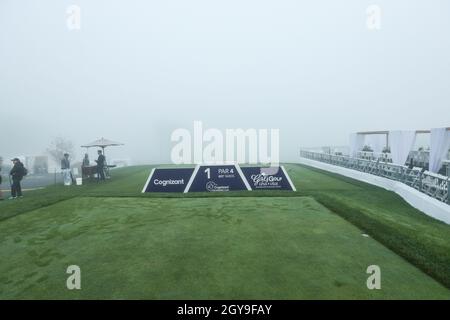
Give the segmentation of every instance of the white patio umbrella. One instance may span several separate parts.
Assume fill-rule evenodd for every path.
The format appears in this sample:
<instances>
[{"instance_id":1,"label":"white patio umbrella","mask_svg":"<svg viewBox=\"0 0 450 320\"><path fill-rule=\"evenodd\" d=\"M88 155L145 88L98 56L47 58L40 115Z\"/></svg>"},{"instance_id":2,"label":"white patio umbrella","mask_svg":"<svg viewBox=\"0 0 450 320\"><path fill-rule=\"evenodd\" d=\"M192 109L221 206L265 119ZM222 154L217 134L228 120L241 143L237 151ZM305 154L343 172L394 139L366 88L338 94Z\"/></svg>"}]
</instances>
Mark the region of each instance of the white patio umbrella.
<instances>
[{"instance_id":1,"label":"white patio umbrella","mask_svg":"<svg viewBox=\"0 0 450 320\"><path fill-rule=\"evenodd\" d=\"M94 141L85 145L80 146L89 149L87 148L94 147L101 147L103 151L103 154L105 154L104 149L109 146L116 146L125 145L122 143L106 139L102 137L103 138Z\"/></svg>"}]
</instances>

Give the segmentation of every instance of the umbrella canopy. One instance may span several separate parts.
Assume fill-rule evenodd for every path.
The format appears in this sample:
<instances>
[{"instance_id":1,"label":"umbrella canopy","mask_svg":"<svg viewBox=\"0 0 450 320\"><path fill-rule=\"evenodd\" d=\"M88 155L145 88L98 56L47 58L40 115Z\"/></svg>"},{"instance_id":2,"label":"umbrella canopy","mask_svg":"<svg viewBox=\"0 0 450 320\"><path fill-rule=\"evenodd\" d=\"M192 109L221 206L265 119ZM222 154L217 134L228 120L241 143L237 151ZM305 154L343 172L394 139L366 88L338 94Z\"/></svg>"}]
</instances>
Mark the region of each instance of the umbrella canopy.
<instances>
[{"instance_id":1,"label":"umbrella canopy","mask_svg":"<svg viewBox=\"0 0 450 320\"><path fill-rule=\"evenodd\" d=\"M123 145L123 143L118 142L106 139L102 137L102 138L82 146L80 147L87 147L85 148L95 147L99 147L104 148L108 146L116 146Z\"/></svg>"},{"instance_id":2,"label":"umbrella canopy","mask_svg":"<svg viewBox=\"0 0 450 320\"><path fill-rule=\"evenodd\" d=\"M106 139L102 137L102 138L82 146L81 147L89 148L92 147L101 147L103 150L103 154L105 154L104 149L109 146L119 146L124 144L122 143Z\"/></svg>"}]
</instances>

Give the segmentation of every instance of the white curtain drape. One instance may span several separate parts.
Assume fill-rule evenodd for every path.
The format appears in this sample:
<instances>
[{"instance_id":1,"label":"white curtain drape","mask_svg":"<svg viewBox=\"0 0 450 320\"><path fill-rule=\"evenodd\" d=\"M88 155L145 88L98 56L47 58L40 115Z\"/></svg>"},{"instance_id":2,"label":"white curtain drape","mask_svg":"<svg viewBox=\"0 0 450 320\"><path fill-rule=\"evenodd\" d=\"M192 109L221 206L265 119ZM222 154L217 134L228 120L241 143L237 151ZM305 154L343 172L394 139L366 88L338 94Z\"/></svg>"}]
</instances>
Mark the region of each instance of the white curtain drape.
<instances>
[{"instance_id":1,"label":"white curtain drape","mask_svg":"<svg viewBox=\"0 0 450 320\"><path fill-rule=\"evenodd\" d=\"M394 131L389 131L389 143L392 160L394 164L404 165L407 160L408 156L414 145L416 138L416 131L405 131L398 130Z\"/></svg>"},{"instance_id":2,"label":"white curtain drape","mask_svg":"<svg viewBox=\"0 0 450 320\"><path fill-rule=\"evenodd\" d=\"M364 135L355 133L351 133L350 136L350 156L352 157L356 157L359 150L360 152L364 145Z\"/></svg>"},{"instance_id":3,"label":"white curtain drape","mask_svg":"<svg viewBox=\"0 0 450 320\"><path fill-rule=\"evenodd\" d=\"M442 165L442 161L445 157L450 147L450 132L445 128L431 128L430 148L429 171L436 173L439 171Z\"/></svg>"},{"instance_id":4,"label":"white curtain drape","mask_svg":"<svg viewBox=\"0 0 450 320\"><path fill-rule=\"evenodd\" d=\"M365 140L364 144L370 146L374 153L381 153L386 145L386 135L384 134L371 134L365 136Z\"/></svg>"}]
</instances>

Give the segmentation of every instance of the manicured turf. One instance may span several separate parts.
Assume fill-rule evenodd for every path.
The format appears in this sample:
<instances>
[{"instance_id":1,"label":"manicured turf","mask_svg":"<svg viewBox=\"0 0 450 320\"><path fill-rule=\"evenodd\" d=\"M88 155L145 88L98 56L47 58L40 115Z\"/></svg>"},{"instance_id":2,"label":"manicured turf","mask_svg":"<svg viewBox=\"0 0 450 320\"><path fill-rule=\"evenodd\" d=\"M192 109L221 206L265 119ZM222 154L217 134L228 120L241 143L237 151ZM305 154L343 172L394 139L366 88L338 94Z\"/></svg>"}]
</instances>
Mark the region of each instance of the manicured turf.
<instances>
[{"instance_id":1,"label":"manicured turf","mask_svg":"<svg viewBox=\"0 0 450 320\"><path fill-rule=\"evenodd\" d=\"M310 198L305 197L287 198L218 198L211 205L211 199L76 198L0 223L1 256L8 257L0 267L3 297L22 298L190 298L207 299L212 298L255 299L288 298L446 298L449 291L373 239L362 237L360 231ZM80 265L82 272L82 291L71 292L65 288L65 268L72 264ZM366 267L373 264L380 265L382 272L382 291L369 291L366 286Z\"/></svg>"},{"instance_id":2,"label":"manicured turf","mask_svg":"<svg viewBox=\"0 0 450 320\"><path fill-rule=\"evenodd\" d=\"M202 299L225 298L275 299L328 298L382 298L450 298L450 291L444 286L449 284L450 227L418 212L393 193L362 183L297 165L288 165L287 169L299 192L251 192L177 195L169 194L139 194L151 167L135 167L114 171L114 179L103 185L93 183L79 187L52 187L27 193L24 199L0 203L0 298L198 298ZM82 272L82 291L66 290L66 267L71 264L80 265ZM382 274L382 290L368 290L366 286L366 267L373 264L380 265ZM362 232L368 233L370 237L362 237Z\"/></svg>"}]
</instances>

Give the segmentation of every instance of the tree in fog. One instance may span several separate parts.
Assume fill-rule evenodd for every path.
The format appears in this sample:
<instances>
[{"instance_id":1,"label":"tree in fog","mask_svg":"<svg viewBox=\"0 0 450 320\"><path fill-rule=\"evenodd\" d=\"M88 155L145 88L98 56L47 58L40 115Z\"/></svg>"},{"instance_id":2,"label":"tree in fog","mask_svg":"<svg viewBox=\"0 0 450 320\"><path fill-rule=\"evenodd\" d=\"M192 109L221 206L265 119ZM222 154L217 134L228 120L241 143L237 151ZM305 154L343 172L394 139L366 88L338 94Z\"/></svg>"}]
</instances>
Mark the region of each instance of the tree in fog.
<instances>
[{"instance_id":1,"label":"tree in fog","mask_svg":"<svg viewBox=\"0 0 450 320\"><path fill-rule=\"evenodd\" d=\"M68 153L73 160L75 158L74 153L74 146L73 142L69 140L62 137L57 137L52 140L50 145L47 149L47 152L53 160L57 163L59 163L63 157L64 153Z\"/></svg>"}]
</instances>

